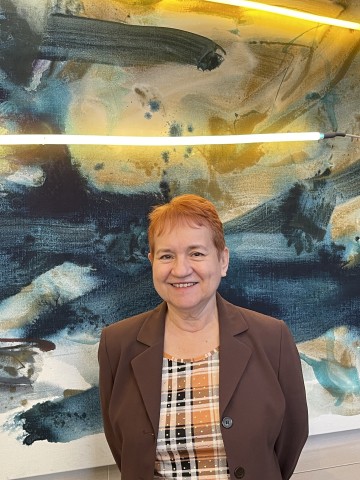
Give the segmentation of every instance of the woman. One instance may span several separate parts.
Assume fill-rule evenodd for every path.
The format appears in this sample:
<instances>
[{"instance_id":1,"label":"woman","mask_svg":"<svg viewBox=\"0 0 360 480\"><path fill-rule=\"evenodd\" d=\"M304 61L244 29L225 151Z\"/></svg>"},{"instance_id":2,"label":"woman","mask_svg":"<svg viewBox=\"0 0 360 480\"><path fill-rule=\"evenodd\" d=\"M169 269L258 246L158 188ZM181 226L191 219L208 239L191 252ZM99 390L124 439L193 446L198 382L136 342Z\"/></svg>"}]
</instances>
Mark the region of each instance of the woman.
<instances>
[{"instance_id":1,"label":"woman","mask_svg":"<svg viewBox=\"0 0 360 480\"><path fill-rule=\"evenodd\" d=\"M157 207L150 213L148 234L154 286L164 303L153 310L116 323L103 330L99 346L100 390L105 435L122 475L122 480L172 478L275 480L288 480L292 474L308 434L307 406L299 356L291 335L284 322L228 303L216 292L222 278L226 275L229 262L229 252L225 244L222 224L213 203L195 195L183 195L173 199L170 203Z\"/></svg>"}]
</instances>

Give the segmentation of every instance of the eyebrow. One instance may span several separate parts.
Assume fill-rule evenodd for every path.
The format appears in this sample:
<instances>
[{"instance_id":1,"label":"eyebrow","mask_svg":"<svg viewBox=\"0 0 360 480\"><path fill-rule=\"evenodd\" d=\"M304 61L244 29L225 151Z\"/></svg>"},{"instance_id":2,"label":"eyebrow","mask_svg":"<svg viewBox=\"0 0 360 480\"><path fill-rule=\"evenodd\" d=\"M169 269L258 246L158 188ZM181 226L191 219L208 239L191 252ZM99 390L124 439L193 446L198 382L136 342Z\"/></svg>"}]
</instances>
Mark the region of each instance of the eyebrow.
<instances>
[{"instance_id":1,"label":"eyebrow","mask_svg":"<svg viewBox=\"0 0 360 480\"><path fill-rule=\"evenodd\" d=\"M191 250L202 249L207 251L207 247L204 245L198 244L200 245L190 245L187 249L187 250ZM161 248L155 251L156 254L163 253L168 253L174 251L170 248Z\"/></svg>"}]
</instances>

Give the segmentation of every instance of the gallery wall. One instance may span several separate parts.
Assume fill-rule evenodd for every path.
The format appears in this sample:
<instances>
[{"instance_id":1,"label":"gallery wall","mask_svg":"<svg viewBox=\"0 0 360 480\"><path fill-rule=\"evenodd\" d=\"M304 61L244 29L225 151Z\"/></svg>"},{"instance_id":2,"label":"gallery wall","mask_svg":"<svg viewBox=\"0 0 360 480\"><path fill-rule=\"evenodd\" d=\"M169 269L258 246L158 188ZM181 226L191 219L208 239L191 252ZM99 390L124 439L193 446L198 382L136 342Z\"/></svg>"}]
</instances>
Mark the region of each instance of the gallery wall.
<instances>
[{"instance_id":1,"label":"gallery wall","mask_svg":"<svg viewBox=\"0 0 360 480\"><path fill-rule=\"evenodd\" d=\"M150 267L147 258L146 220L150 207L185 192L199 193L215 203L220 213L231 254L231 268L220 289L223 296L234 303L284 319L292 331L301 356L309 406L311 438L298 467L297 478L306 480L314 469L319 471L318 480L329 469L352 476L359 463L351 456L360 427L360 297L359 293L360 225L360 143L355 138L337 137L315 142L293 142L277 144L222 145L184 146L171 147L59 146L0 146L0 438L4 479L41 477L58 480L80 474L97 480L115 474L103 434L98 399L97 346L102 327L155 305L160 301L152 287ZM0 134L41 133L158 136L162 137L315 131L360 134L360 32L199 0L102 0L0 0ZM292 1L292 7L359 22L360 1Z\"/></svg>"},{"instance_id":2,"label":"gallery wall","mask_svg":"<svg viewBox=\"0 0 360 480\"><path fill-rule=\"evenodd\" d=\"M353 430L351 431L311 436L306 444L295 472L293 476L293 480L341 480L345 478L348 480L357 480L360 472L360 430ZM32 480L120 480L121 478L116 466L112 465L108 467L102 467L91 469L79 470L61 473L31 477Z\"/></svg>"}]
</instances>

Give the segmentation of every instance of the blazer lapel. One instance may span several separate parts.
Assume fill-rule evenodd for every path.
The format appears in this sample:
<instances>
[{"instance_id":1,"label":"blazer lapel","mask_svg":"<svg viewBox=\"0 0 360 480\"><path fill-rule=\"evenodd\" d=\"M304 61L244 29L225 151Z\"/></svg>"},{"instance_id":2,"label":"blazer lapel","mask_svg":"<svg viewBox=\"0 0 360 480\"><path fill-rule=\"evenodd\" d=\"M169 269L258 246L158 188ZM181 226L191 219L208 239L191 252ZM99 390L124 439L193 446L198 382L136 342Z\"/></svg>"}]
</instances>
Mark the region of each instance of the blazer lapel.
<instances>
[{"instance_id":1,"label":"blazer lapel","mask_svg":"<svg viewBox=\"0 0 360 480\"><path fill-rule=\"evenodd\" d=\"M239 309L227 302L218 295L217 300L219 317L220 337L220 371L219 375L220 389L220 396L219 400L220 416L222 416L245 370L252 353L252 349L241 340L241 334L247 330L248 326L245 320L239 311Z\"/></svg>"},{"instance_id":2,"label":"blazer lapel","mask_svg":"<svg viewBox=\"0 0 360 480\"><path fill-rule=\"evenodd\" d=\"M162 364L163 360L164 326L165 326L166 304L164 303L155 309L144 323L137 337L137 341L143 344L147 347L144 351L134 358L131 362L134 373L144 404L155 433L158 431L161 397Z\"/></svg>"},{"instance_id":3,"label":"blazer lapel","mask_svg":"<svg viewBox=\"0 0 360 480\"><path fill-rule=\"evenodd\" d=\"M134 358L131 362L134 374L147 412L155 433L158 431L161 397L161 389L165 317L167 309L166 303L162 303L159 307L155 309L144 323L136 340L145 346L144 351ZM252 353L252 349L241 340L241 334L247 330L248 326L239 309L227 302L218 294L217 301L219 315L220 337L220 406L220 417L223 414L245 370Z\"/></svg>"}]
</instances>

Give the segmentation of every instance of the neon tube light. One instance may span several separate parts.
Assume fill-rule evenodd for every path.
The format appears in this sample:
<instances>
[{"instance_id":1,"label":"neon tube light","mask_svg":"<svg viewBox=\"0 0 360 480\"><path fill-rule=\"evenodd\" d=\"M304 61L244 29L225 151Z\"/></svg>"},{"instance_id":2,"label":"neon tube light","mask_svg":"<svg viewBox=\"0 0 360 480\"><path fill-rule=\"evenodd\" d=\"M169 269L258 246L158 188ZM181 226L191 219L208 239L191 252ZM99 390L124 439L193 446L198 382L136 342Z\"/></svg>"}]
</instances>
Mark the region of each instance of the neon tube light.
<instances>
[{"instance_id":1,"label":"neon tube light","mask_svg":"<svg viewBox=\"0 0 360 480\"><path fill-rule=\"evenodd\" d=\"M243 0L229 0L225 1L215 0L205 0L209 2L225 4L257 10L300 19L313 22L345 28L353 30L360 30L360 23L348 21L317 15L288 8L265 4L258 2Z\"/></svg>"},{"instance_id":2,"label":"neon tube light","mask_svg":"<svg viewBox=\"0 0 360 480\"><path fill-rule=\"evenodd\" d=\"M261 134L239 135L195 136L172 137L152 136L119 136L97 135L43 134L18 134L14 135L10 134L0 135L0 145L97 145L120 146L185 146L239 144L279 142L316 141L337 136L359 138L360 136L337 132L326 133L314 132L300 132L298 133L283 133Z\"/></svg>"}]
</instances>

